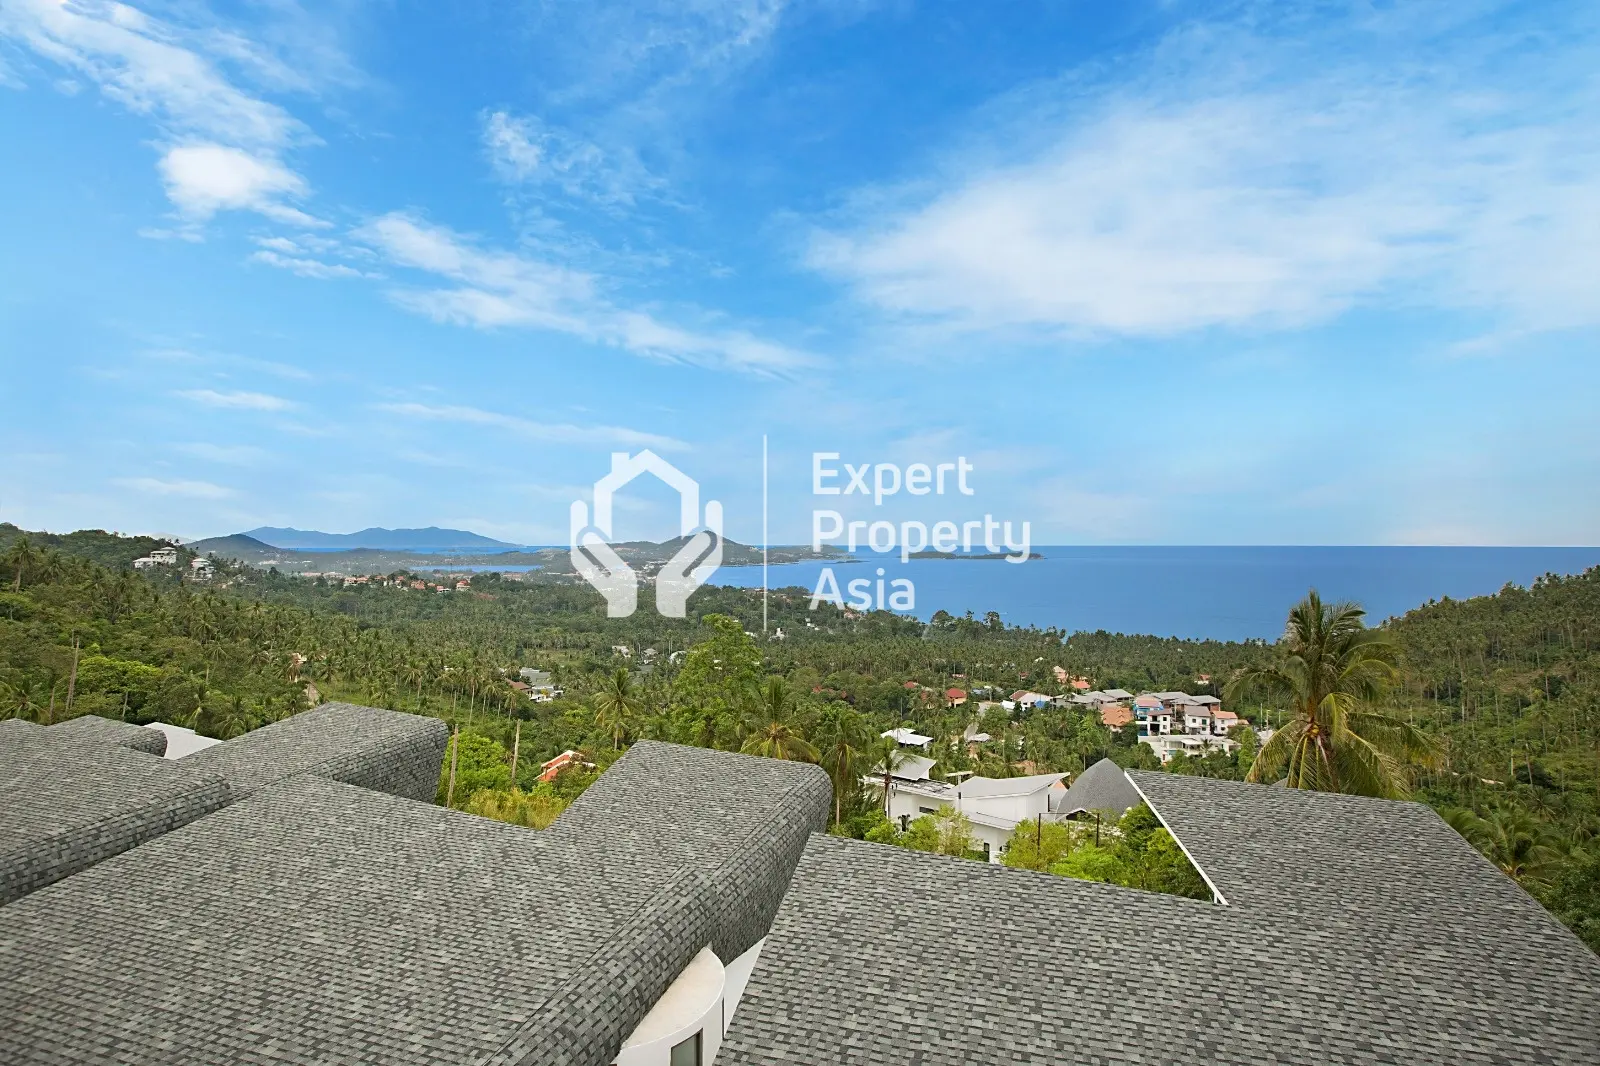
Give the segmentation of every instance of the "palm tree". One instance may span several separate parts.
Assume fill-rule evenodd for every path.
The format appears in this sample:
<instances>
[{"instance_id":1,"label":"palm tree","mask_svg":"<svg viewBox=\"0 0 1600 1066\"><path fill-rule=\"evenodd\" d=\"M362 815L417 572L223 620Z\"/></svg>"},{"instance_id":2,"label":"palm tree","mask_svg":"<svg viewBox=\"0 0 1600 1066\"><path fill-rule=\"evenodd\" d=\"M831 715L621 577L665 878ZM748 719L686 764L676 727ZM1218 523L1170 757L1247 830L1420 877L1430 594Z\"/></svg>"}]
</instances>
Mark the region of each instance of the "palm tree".
<instances>
[{"instance_id":1,"label":"palm tree","mask_svg":"<svg viewBox=\"0 0 1600 1066\"><path fill-rule=\"evenodd\" d=\"M1517 880L1536 879L1561 855L1554 845L1554 835L1549 828L1523 810L1495 808L1482 819L1480 850L1503 872Z\"/></svg>"},{"instance_id":2,"label":"palm tree","mask_svg":"<svg viewBox=\"0 0 1600 1066\"><path fill-rule=\"evenodd\" d=\"M1325 604L1314 589L1290 610L1277 664L1243 668L1226 684L1225 695L1232 701L1251 695L1288 701L1288 719L1260 750L1245 780L1257 782L1284 779L1289 787L1393 798L1407 793L1404 761L1432 762L1436 750L1428 737L1411 724L1373 709L1397 674L1398 646L1384 633L1364 627L1364 610L1352 603Z\"/></svg>"},{"instance_id":3,"label":"palm tree","mask_svg":"<svg viewBox=\"0 0 1600 1066\"><path fill-rule=\"evenodd\" d=\"M804 738L793 723L794 699L782 677L774 676L768 680L757 695L749 714L750 727L748 735L740 748L743 753L783 760L817 762L820 756L818 750Z\"/></svg>"},{"instance_id":4,"label":"palm tree","mask_svg":"<svg viewBox=\"0 0 1600 1066\"><path fill-rule=\"evenodd\" d=\"M14 568L14 575L12 591L15 593L20 592L25 571L33 569L39 564L40 555L33 547L30 539L24 535L15 542L7 553L4 562L10 567Z\"/></svg>"},{"instance_id":5,"label":"palm tree","mask_svg":"<svg viewBox=\"0 0 1600 1066\"><path fill-rule=\"evenodd\" d=\"M820 763L829 774L834 786L835 810L835 824L842 822L842 798L855 787L856 769L862 752L871 741L871 732L863 716L845 703L836 701L829 704L823 711L817 722L816 739L820 752Z\"/></svg>"},{"instance_id":6,"label":"palm tree","mask_svg":"<svg viewBox=\"0 0 1600 1066\"><path fill-rule=\"evenodd\" d=\"M612 732L615 750L620 750L621 738L633 729L642 709L642 703L633 687L631 677L626 667L619 667L602 685L594 696L596 726Z\"/></svg>"},{"instance_id":7,"label":"palm tree","mask_svg":"<svg viewBox=\"0 0 1600 1066\"><path fill-rule=\"evenodd\" d=\"M888 813L892 788L892 780L894 772L911 759L911 755L901 747L892 734L878 737L868 748L868 753L874 764L874 772L882 774L881 786L884 813Z\"/></svg>"}]
</instances>

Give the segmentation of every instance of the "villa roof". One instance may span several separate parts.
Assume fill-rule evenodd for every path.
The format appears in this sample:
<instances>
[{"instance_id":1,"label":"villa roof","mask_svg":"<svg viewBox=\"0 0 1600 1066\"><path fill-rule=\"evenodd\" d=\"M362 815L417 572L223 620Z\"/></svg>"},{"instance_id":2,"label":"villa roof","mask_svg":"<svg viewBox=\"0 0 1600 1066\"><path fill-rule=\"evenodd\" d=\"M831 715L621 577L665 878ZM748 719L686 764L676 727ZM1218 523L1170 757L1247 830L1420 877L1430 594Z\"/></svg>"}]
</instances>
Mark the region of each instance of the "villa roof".
<instances>
[{"instance_id":1,"label":"villa roof","mask_svg":"<svg viewBox=\"0 0 1600 1066\"><path fill-rule=\"evenodd\" d=\"M1030 795L1059 783L1065 774L1057 773L1008 778L969 777L958 786L958 793L965 798L982 798L1023 795Z\"/></svg>"},{"instance_id":2,"label":"villa roof","mask_svg":"<svg viewBox=\"0 0 1600 1066\"><path fill-rule=\"evenodd\" d=\"M13 901L0 912L0 1039L8 1066L83 1066L111 1062L295 1064L345 1062L421 1066L604 1065L689 961L707 945L731 960L765 934L808 834L827 824L832 787L818 767L649 742L637 743L547 830L535 831L332 780L362 753L339 735L361 708L311 719L246 746L251 764L290 773L271 782L241 773L235 740L172 764L132 751L101 749L142 768L162 765L174 773L205 755L212 773L188 773L202 781L241 780L249 795ZM318 724L327 728L332 761L316 762L302 743ZM368 721L382 749L395 731L381 711ZM422 736L444 727L436 720L400 714ZM431 797L443 746L441 737L427 762ZM56 766L56 799L80 785Z\"/></svg>"},{"instance_id":3,"label":"villa roof","mask_svg":"<svg viewBox=\"0 0 1600 1066\"><path fill-rule=\"evenodd\" d=\"M1142 803L1143 798L1118 765L1108 758L1098 761L1083 772L1071 785L1055 808L1057 816L1065 816L1086 811L1109 811L1120 817L1123 812Z\"/></svg>"},{"instance_id":4,"label":"villa roof","mask_svg":"<svg viewBox=\"0 0 1600 1066\"><path fill-rule=\"evenodd\" d=\"M917 733L913 730L908 728L899 728L882 732L880 736L886 738L892 737L899 744L909 746L925 746L931 742L932 738Z\"/></svg>"},{"instance_id":5,"label":"villa roof","mask_svg":"<svg viewBox=\"0 0 1600 1066\"><path fill-rule=\"evenodd\" d=\"M1226 899L1222 905L830 837L811 839L717 1060L727 1066L918 1063L929 1066L1039 1062L1286 1064L1292 1066L1450 1063L1459 1066L1593 1063L1600 1029L1600 959L1424 806L1137 771L1129 774ZM917 938L905 937L906 885L916 885ZM1146 986L1162 992L1130 1003L1126 990Z\"/></svg>"}]
</instances>

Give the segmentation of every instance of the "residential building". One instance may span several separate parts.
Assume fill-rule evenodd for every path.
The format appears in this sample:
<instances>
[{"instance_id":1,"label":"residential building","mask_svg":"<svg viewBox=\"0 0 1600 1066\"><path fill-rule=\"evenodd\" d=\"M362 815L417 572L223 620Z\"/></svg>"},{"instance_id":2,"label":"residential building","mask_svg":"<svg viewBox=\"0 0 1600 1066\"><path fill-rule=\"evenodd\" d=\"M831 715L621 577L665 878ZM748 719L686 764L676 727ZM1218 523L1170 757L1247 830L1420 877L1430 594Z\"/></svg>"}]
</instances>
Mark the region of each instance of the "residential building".
<instances>
[{"instance_id":1,"label":"residential building","mask_svg":"<svg viewBox=\"0 0 1600 1066\"><path fill-rule=\"evenodd\" d=\"M448 730L440 720L331 704L174 761L158 757L164 734L99 718L75 727L0 724L0 1059L8 1066L291 1064L661 1066L712 1062L740 1003L789 878L810 835L827 826L832 787L818 767L647 742L637 744L548 829L537 832L433 805Z\"/></svg>"},{"instance_id":2,"label":"residential building","mask_svg":"<svg viewBox=\"0 0 1600 1066\"><path fill-rule=\"evenodd\" d=\"M1099 711L1102 724L1109 728L1119 729L1134 721L1134 714L1128 706L1118 703L1100 704Z\"/></svg>"},{"instance_id":3,"label":"residential building","mask_svg":"<svg viewBox=\"0 0 1600 1066\"><path fill-rule=\"evenodd\" d=\"M902 747L916 748L925 751L930 747L933 738L919 734L909 728L897 728L883 732L880 736L886 738L892 737Z\"/></svg>"},{"instance_id":4,"label":"residential building","mask_svg":"<svg viewBox=\"0 0 1600 1066\"><path fill-rule=\"evenodd\" d=\"M592 767L582 752L569 749L554 757L542 763L538 781L543 782L550 782L563 771L569 767Z\"/></svg>"},{"instance_id":5,"label":"residential building","mask_svg":"<svg viewBox=\"0 0 1600 1066\"><path fill-rule=\"evenodd\" d=\"M913 756L893 772L887 807L888 816L903 832L916 817L935 814L943 807L953 807L970 821L976 845L991 862L998 862L1017 824L1052 812L1052 800L1064 795L1063 774L1046 774L1012 778L968 777L958 783L930 779L934 760ZM869 784L882 789L881 775L864 779Z\"/></svg>"},{"instance_id":6,"label":"residential building","mask_svg":"<svg viewBox=\"0 0 1600 1066\"><path fill-rule=\"evenodd\" d=\"M153 550L146 556L135 559L133 565L135 569L145 569L156 567L176 566L178 559L178 553L176 548L170 547L161 547Z\"/></svg>"}]
</instances>

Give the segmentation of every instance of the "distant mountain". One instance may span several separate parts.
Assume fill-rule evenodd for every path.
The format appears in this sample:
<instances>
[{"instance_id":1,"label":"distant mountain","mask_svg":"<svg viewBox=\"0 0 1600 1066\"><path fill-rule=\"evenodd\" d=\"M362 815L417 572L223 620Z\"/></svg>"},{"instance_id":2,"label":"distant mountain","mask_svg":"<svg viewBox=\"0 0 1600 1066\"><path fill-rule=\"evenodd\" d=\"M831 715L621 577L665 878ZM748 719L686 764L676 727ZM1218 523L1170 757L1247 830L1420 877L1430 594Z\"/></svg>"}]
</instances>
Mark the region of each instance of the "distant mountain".
<instances>
[{"instance_id":1,"label":"distant mountain","mask_svg":"<svg viewBox=\"0 0 1600 1066\"><path fill-rule=\"evenodd\" d=\"M272 547L300 551L340 551L356 549L373 549L393 551L437 552L452 551L498 551L514 549L516 545L488 538L468 531L430 527L419 529L390 529L373 527L349 534L335 534L290 528L260 527L241 534Z\"/></svg>"},{"instance_id":2,"label":"distant mountain","mask_svg":"<svg viewBox=\"0 0 1600 1066\"><path fill-rule=\"evenodd\" d=\"M282 550L245 534L236 534L228 536L211 538L186 543L183 547L201 557L212 555L225 559L231 559L249 564L259 564L262 560L280 555Z\"/></svg>"}]
</instances>

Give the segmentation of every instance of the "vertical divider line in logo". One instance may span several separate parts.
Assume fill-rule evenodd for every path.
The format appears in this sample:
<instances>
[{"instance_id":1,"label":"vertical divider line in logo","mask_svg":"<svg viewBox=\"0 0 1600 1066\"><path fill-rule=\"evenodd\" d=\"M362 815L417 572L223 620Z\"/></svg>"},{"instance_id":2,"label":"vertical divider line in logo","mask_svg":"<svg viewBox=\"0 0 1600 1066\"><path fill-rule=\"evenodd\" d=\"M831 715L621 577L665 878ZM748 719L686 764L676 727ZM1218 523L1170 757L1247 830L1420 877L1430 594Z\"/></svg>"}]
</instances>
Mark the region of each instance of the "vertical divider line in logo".
<instances>
[{"instance_id":1,"label":"vertical divider line in logo","mask_svg":"<svg viewBox=\"0 0 1600 1066\"><path fill-rule=\"evenodd\" d=\"M762 499L763 503L762 518L762 554L763 562L762 566L763 582L762 590L763 600L763 636L767 636L768 628L768 553L769 545L768 522L768 436L764 433L763 438L762 469L763 484Z\"/></svg>"}]
</instances>

